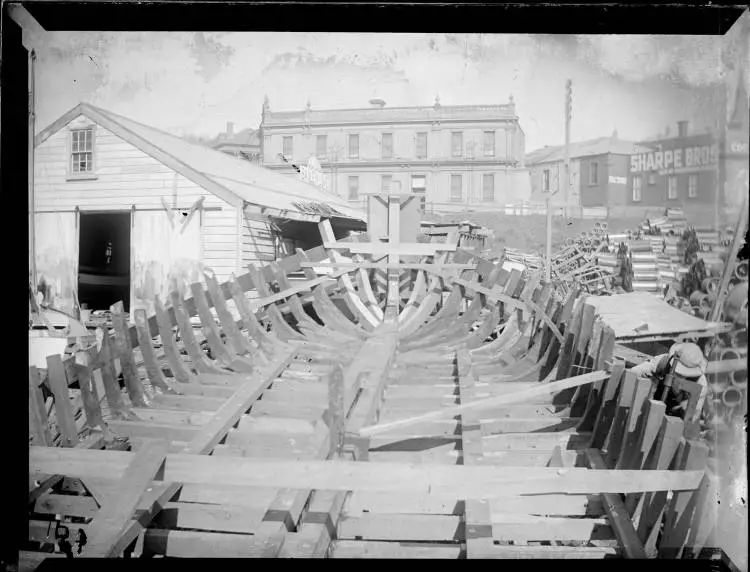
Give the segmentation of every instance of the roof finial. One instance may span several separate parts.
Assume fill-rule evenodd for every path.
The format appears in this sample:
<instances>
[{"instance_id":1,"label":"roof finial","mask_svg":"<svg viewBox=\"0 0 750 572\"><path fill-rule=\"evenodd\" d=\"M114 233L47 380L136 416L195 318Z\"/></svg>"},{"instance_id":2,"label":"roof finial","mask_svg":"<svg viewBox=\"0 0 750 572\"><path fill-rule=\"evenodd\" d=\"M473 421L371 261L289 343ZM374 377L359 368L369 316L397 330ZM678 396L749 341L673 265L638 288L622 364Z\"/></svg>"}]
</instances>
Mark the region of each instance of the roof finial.
<instances>
[{"instance_id":1,"label":"roof finial","mask_svg":"<svg viewBox=\"0 0 750 572\"><path fill-rule=\"evenodd\" d=\"M437 108L441 107L439 94L436 94L434 102L434 107Z\"/></svg>"},{"instance_id":2,"label":"roof finial","mask_svg":"<svg viewBox=\"0 0 750 572\"><path fill-rule=\"evenodd\" d=\"M267 94L264 95L263 108L265 110L270 110L270 106L269 99Z\"/></svg>"},{"instance_id":3,"label":"roof finial","mask_svg":"<svg viewBox=\"0 0 750 572\"><path fill-rule=\"evenodd\" d=\"M514 98L512 92L509 96L508 100L509 104L513 105L514 103Z\"/></svg>"},{"instance_id":4,"label":"roof finial","mask_svg":"<svg viewBox=\"0 0 750 572\"><path fill-rule=\"evenodd\" d=\"M311 103L309 97L308 98L306 102L306 110L309 111L311 110Z\"/></svg>"},{"instance_id":5,"label":"roof finial","mask_svg":"<svg viewBox=\"0 0 750 572\"><path fill-rule=\"evenodd\" d=\"M618 132L616 127L615 127L612 134L612 139L618 139Z\"/></svg>"}]
</instances>

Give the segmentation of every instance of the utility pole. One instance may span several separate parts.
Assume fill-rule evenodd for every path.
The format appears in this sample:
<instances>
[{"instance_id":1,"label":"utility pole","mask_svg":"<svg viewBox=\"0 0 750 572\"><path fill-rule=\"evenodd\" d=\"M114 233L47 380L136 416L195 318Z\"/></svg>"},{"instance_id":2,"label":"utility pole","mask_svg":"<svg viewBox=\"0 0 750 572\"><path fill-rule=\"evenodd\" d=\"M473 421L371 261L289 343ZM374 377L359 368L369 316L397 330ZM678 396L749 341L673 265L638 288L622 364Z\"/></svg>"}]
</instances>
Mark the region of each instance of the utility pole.
<instances>
[{"instance_id":1,"label":"utility pole","mask_svg":"<svg viewBox=\"0 0 750 572\"><path fill-rule=\"evenodd\" d=\"M567 206L569 191L570 151L569 153L570 137L570 121L572 113L572 82L569 78L566 82L565 105L565 134L564 157L564 167L563 180L561 185L564 190L563 197L565 206ZM552 240L552 219L551 198L561 189L559 188L546 197L546 257L545 276L548 282L551 278Z\"/></svg>"}]
</instances>

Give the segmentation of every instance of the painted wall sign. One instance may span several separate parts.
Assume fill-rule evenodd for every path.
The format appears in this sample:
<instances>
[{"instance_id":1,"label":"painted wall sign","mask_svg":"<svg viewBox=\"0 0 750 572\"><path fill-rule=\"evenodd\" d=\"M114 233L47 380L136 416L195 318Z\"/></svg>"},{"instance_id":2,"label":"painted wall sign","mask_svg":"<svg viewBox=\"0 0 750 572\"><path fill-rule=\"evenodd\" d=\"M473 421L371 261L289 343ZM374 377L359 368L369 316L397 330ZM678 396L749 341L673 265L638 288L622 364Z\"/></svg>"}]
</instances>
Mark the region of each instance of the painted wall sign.
<instances>
[{"instance_id":1,"label":"painted wall sign","mask_svg":"<svg viewBox=\"0 0 750 572\"><path fill-rule=\"evenodd\" d=\"M300 165L300 170L299 175L302 180L313 184L326 191L328 190L328 185L319 162L316 157L313 156L309 158L307 165Z\"/></svg>"},{"instance_id":2,"label":"painted wall sign","mask_svg":"<svg viewBox=\"0 0 750 572\"><path fill-rule=\"evenodd\" d=\"M708 170L714 167L718 162L719 150L718 145L706 145L646 153L631 156L630 168L632 173L656 171L660 174L667 174Z\"/></svg>"},{"instance_id":3,"label":"painted wall sign","mask_svg":"<svg viewBox=\"0 0 750 572\"><path fill-rule=\"evenodd\" d=\"M627 177L621 177L609 175L608 182L611 184L617 184L626 185L627 183Z\"/></svg>"}]
</instances>

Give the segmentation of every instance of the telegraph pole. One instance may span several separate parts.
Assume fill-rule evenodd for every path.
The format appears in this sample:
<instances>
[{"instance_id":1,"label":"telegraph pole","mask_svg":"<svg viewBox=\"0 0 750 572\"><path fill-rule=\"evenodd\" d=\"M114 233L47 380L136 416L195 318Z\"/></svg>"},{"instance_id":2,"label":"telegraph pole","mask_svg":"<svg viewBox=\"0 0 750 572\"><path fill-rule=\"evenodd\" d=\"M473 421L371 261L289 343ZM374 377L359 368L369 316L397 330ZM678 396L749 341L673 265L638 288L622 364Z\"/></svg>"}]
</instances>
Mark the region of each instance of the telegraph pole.
<instances>
[{"instance_id":1,"label":"telegraph pole","mask_svg":"<svg viewBox=\"0 0 750 572\"><path fill-rule=\"evenodd\" d=\"M569 151L570 139L570 123L572 112L572 82L569 78L566 82L565 105L565 134L564 157L564 171L562 185L564 189L563 197L565 206L567 207L569 188L570 155ZM545 276L548 282L551 278L552 238L552 221L551 198L560 190L559 188L547 196L546 203L546 256L547 262L545 270Z\"/></svg>"}]
</instances>

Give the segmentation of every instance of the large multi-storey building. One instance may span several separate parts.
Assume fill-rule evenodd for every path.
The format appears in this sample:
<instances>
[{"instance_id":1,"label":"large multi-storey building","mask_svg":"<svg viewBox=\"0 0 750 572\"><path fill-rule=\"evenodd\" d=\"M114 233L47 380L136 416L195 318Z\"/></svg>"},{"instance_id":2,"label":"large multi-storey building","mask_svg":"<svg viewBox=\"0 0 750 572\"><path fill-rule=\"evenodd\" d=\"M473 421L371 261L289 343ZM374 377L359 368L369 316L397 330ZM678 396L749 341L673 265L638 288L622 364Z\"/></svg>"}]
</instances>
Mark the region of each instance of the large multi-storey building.
<instances>
[{"instance_id":1,"label":"large multi-storey building","mask_svg":"<svg viewBox=\"0 0 750 572\"><path fill-rule=\"evenodd\" d=\"M437 97L432 107L387 107L382 100L372 100L370 108L355 109L315 110L309 105L302 111L272 112L266 99L261 126L262 166L291 175L309 176L309 169L302 169L313 156L319 163L329 192L364 207L364 194L390 189L421 194L427 211L453 211L471 207L492 209L508 203L526 200L529 190L528 175L524 168L524 133L520 126L513 101L501 105L442 106Z\"/></svg>"}]
</instances>

